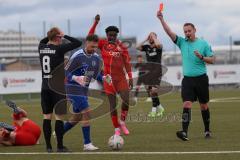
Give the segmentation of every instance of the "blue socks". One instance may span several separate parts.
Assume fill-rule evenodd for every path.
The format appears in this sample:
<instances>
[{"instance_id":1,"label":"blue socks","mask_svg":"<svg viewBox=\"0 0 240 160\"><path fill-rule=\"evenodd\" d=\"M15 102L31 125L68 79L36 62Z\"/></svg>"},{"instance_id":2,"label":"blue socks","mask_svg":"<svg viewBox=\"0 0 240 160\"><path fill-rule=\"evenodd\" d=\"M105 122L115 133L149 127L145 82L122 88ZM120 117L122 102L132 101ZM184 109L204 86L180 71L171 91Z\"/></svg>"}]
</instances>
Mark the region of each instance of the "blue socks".
<instances>
[{"instance_id":1,"label":"blue socks","mask_svg":"<svg viewBox=\"0 0 240 160\"><path fill-rule=\"evenodd\" d=\"M64 134L68 131L76 125L69 122L65 122L64 125Z\"/></svg>"},{"instance_id":2,"label":"blue socks","mask_svg":"<svg viewBox=\"0 0 240 160\"><path fill-rule=\"evenodd\" d=\"M90 126L84 126L83 128L82 126L82 131L84 140L84 144L88 144L91 143L90 136ZM64 134L69 131L69 130L75 126L76 125L69 122L65 122L64 125Z\"/></svg>"},{"instance_id":3,"label":"blue socks","mask_svg":"<svg viewBox=\"0 0 240 160\"><path fill-rule=\"evenodd\" d=\"M82 128L83 136L84 140L84 144L88 144L91 143L90 136L90 126L85 126L83 127Z\"/></svg>"}]
</instances>

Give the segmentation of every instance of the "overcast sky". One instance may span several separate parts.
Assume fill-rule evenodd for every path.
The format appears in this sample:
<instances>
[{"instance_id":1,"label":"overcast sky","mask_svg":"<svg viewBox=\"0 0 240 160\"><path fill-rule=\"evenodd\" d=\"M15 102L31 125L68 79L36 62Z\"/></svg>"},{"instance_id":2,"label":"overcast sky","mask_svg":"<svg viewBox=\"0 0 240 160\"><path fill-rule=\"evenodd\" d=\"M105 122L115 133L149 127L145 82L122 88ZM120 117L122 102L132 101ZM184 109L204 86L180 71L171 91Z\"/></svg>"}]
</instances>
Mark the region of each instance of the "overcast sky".
<instances>
[{"instance_id":1,"label":"overcast sky","mask_svg":"<svg viewBox=\"0 0 240 160\"><path fill-rule=\"evenodd\" d=\"M136 36L139 41L143 40L149 32L153 31L157 33L161 41L167 50L172 49L173 44L163 31L159 21L156 17L156 12L160 2L164 2L164 15L171 28L179 35L183 35L182 26L184 22L191 22L195 24L197 28L197 33L198 37L203 37L213 46L217 45L228 44L230 34L233 38L233 40L240 40L240 0L118 0L38 0L0 0L0 29L5 31L11 29L18 30L18 22L22 21L22 27L25 32L39 36L43 36L43 21L46 21L47 29L52 26L59 26L67 34L67 19L71 19L71 35L74 36L87 36L86 35L95 15L98 13L101 15L101 22L98 28L97 33L102 36L104 35L104 29L109 25L118 25L118 17L121 16L122 20L122 30L123 36Z\"/></svg>"}]
</instances>

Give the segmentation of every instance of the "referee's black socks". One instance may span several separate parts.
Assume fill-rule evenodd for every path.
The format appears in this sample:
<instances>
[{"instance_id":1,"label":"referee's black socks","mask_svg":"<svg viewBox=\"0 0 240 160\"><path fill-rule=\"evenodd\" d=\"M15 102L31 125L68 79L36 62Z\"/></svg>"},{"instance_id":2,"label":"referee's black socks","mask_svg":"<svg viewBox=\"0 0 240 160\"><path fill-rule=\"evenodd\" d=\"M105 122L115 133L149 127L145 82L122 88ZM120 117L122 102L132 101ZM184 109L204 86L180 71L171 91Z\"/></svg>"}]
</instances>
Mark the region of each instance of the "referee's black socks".
<instances>
[{"instance_id":1,"label":"referee's black socks","mask_svg":"<svg viewBox=\"0 0 240 160\"><path fill-rule=\"evenodd\" d=\"M210 120L210 114L209 109L205 110L201 110L203 122L204 122L205 130L205 132L211 131L209 130Z\"/></svg>"},{"instance_id":2,"label":"referee's black socks","mask_svg":"<svg viewBox=\"0 0 240 160\"><path fill-rule=\"evenodd\" d=\"M43 128L44 136L47 148L48 149L52 149L51 142L51 133L52 135L51 120L49 119L43 119Z\"/></svg>"},{"instance_id":3,"label":"referee's black socks","mask_svg":"<svg viewBox=\"0 0 240 160\"><path fill-rule=\"evenodd\" d=\"M58 149L64 148L63 147L63 140L64 128L64 124L62 120L56 120L55 125L55 130L57 141L57 145Z\"/></svg>"},{"instance_id":4,"label":"referee's black socks","mask_svg":"<svg viewBox=\"0 0 240 160\"><path fill-rule=\"evenodd\" d=\"M185 133L189 132L188 131L189 124L191 120L191 109L189 108L183 108L182 121L182 128Z\"/></svg>"}]
</instances>

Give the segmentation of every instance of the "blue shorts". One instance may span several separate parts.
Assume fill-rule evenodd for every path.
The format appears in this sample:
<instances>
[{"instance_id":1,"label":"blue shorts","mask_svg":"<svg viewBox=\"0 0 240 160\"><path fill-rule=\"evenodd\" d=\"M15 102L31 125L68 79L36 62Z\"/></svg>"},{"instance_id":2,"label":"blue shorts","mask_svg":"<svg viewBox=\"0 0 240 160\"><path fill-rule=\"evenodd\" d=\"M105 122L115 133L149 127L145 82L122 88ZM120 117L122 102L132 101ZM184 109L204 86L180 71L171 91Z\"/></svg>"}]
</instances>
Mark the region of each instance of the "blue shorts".
<instances>
[{"instance_id":1,"label":"blue shorts","mask_svg":"<svg viewBox=\"0 0 240 160\"><path fill-rule=\"evenodd\" d=\"M88 101L88 97L86 96L69 95L68 96L67 94L67 98L71 103L73 108L73 112L75 113L79 113L81 112L85 109L89 107Z\"/></svg>"}]
</instances>

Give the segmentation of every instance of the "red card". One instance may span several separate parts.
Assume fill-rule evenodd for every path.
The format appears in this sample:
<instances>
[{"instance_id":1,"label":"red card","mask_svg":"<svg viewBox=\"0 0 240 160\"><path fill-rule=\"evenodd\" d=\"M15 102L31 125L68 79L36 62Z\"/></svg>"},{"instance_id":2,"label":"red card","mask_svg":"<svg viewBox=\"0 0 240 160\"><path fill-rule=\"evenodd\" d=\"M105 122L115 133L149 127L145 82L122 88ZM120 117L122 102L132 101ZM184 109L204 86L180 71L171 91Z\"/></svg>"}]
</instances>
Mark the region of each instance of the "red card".
<instances>
[{"instance_id":1,"label":"red card","mask_svg":"<svg viewBox=\"0 0 240 160\"><path fill-rule=\"evenodd\" d=\"M164 7L163 3L160 3L159 10L160 11L162 12Z\"/></svg>"}]
</instances>

